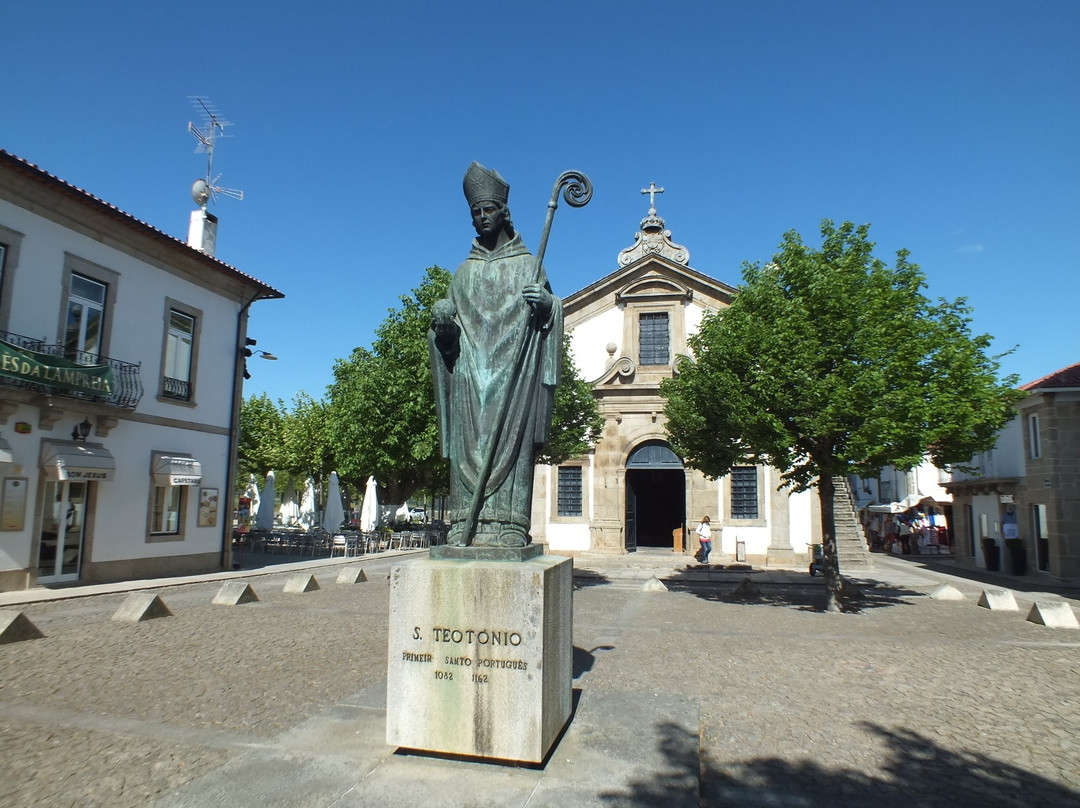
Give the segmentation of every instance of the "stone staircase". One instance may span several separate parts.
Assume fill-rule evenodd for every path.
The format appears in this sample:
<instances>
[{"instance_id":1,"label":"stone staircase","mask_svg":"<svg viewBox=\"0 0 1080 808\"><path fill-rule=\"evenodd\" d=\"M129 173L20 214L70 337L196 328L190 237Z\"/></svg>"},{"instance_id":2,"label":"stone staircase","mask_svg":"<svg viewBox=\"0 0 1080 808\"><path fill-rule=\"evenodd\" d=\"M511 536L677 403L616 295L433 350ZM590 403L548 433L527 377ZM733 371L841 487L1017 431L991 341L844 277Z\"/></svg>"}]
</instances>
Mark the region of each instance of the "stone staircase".
<instances>
[{"instance_id":1,"label":"stone staircase","mask_svg":"<svg viewBox=\"0 0 1080 808\"><path fill-rule=\"evenodd\" d=\"M842 477L834 477L834 517L839 568L842 574L856 574L860 571L873 568L873 560L868 548L863 529L859 521L848 479Z\"/></svg>"}]
</instances>

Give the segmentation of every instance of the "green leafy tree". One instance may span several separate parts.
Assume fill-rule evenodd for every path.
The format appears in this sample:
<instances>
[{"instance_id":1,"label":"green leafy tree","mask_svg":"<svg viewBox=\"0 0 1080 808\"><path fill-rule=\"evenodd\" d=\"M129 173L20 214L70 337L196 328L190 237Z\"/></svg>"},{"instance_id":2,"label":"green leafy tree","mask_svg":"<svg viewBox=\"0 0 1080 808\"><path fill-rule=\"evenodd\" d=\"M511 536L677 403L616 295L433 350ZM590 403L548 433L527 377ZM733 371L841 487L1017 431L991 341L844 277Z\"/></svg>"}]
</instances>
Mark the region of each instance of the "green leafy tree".
<instances>
[{"instance_id":1,"label":"green leafy tree","mask_svg":"<svg viewBox=\"0 0 1080 808\"><path fill-rule=\"evenodd\" d=\"M329 433L340 478L362 489L368 476L374 474L386 493L387 503L402 503L418 489L444 490L447 483L446 463L441 457L435 413L434 392L428 357L427 338L433 302L445 296L452 274L438 266L428 268L420 285L408 296L400 296L401 308L389 310L387 319L377 328L371 349L356 348L349 358L336 361L333 381L329 388Z\"/></svg>"},{"instance_id":2,"label":"green leafy tree","mask_svg":"<svg viewBox=\"0 0 1080 808\"><path fill-rule=\"evenodd\" d=\"M963 300L931 302L923 293L926 278L901 249L892 268L873 257L867 226L822 221L822 248L808 248L794 230L787 233L770 264L743 264L743 283L729 308L705 318L699 332L688 340L695 358L681 360L675 377L661 383L672 445L688 464L715 478L748 461L768 463L782 471L784 482L797 491L818 487L825 558L826 607L831 611L843 609L843 591L836 560L833 478L854 473L870 477L887 464L910 469L928 452L938 466L961 463L992 446L997 432L1013 417L1017 377L999 380L997 359L988 355L991 337L970 333L970 309Z\"/></svg>"},{"instance_id":3,"label":"green leafy tree","mask_svg":"<svg viewBox=\"0 0 1080 808\"><path fill-rule=\"evenodd\" d=\"M281 411L266 394L253 395L241 402L237 466L237 490L242 491L246 488L250 475L254 474L261 488L263 479L269 471L282 468L282 429L284 417Z\"/></svg>"},{"instance_id":4,"label":"green leafy tree","mask_svg":"<svg viewBox=\"0 0 1080 808\"><path fill-rule=\"evenodd\" d=\"M329 406L324 400L316 400L303 390L294 396L292 410L283 410L282 439L282 464L298 487L302 488L308 476L317 481L325 480L334 468L334 455L329 433Z\"/></svg>"},{"instance_id":5,"label":"green leafy tree","mask_svg":"<svg viewBox=\"0 0 1080 808\"><path fill-rule=\"evenodd\" d=\"M362 490L368 476L374 474L384 489L387 503L401 503L420 490L447 491L449 467L441 454L427 342L433 304L447 294L452 274L440 267L430 267L418 288L401 298L401 308L389 310L387 319L378 327L371 349L356 348L350 357L336 362L327 407L327 431L339 476ZM567 340L563 340L563 372L555 396L552 442L537 462L556 463L583 453L596 441L603 426L590 386L580 379Z\"/></svg>"},{"instance_id":6,"label":"green leafy tree","mask_svg":"<svg viewBox=\"0 0 1080 808\"><path fill-rule=\"evenodd\" d=\"M581 378L573 356L568 335L564 335L562 350L562 368L560 382L554 395L552 437L548 444L537 457L537 463L555 465L586 453L598 441L604 426L591 386Z\"/></svg>"}]
</instances>

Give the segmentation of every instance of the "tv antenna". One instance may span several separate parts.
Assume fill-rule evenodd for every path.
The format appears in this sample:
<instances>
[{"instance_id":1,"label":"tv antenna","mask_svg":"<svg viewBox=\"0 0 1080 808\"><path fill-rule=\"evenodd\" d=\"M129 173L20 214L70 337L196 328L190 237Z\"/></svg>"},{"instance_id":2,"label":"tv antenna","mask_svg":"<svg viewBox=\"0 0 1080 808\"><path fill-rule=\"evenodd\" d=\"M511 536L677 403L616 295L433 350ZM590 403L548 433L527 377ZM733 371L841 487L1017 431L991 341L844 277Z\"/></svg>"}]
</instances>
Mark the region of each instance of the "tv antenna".
<instances>
[{"instance_id":1,"label":"tv antenna","mask_svg":"<svg viewBox=\"0 0 1080 808\"><path fill-rule=\"evenodd\" d=\"M207 153L207 168L205 177L195 181L191 190L193 200L205 211L208 201L216 201L219 195L243 201L245 193L241 190L222 187L217 184L221 175L213 176L213 155L216 137L225 137L224 128L232 124L222 119L218 110L208 98L192 95L189 99L201 117L201 127L192 122L188 123L188 130L199 142L194 153Z\"/></svg>"}]
</instances>

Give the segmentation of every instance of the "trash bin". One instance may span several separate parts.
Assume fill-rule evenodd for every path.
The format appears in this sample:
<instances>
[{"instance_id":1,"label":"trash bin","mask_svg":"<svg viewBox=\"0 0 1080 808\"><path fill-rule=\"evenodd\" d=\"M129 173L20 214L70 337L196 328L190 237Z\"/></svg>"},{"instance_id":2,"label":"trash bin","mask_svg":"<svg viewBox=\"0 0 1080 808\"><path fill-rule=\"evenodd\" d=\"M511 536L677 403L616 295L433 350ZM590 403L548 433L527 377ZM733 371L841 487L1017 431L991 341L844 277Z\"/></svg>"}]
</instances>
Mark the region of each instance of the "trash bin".
<instances>
[{"instance_id":1,"label":"trash bin","mask_svg":"<svg viewBox=\"0 0 1080 808\"><path fill-rule=\"evenodd\" d=\"M1009 569L1008 572L1013 575L1020 576L1026 575L1026 569L1027 563L1026 550L1022 539L1017 538L1015 539L1006 539L1005 542Z\"/></svg>"},{"instance_id":2,"label":"trash bin","mask_svg":"<svg viewBox=\"0 0 1080 808\"><path fill-rule=\"evenodd\" d=\"M991 538L982 538L982 547L986 571L1000 571L1000 550L995 540Z\"/></svg>"}]
</instances>

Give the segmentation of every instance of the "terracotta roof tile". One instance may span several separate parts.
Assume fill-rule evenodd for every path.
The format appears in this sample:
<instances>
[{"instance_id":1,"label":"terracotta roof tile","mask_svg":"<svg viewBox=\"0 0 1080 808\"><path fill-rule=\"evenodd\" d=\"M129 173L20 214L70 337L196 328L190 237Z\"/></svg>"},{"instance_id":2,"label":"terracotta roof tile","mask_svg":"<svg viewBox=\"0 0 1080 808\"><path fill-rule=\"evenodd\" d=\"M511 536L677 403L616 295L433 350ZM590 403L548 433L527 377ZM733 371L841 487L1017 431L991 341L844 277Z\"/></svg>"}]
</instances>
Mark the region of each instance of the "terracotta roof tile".
<instances>
[{"instance_id":1,"label":"terracotta roof tile","mask_svg":"<svg viewBox=\"0 0 1080 808\"><path fill-rule=\"evenodd\" d=\"M1029 391L1052 388L1080 388L1080 361L1067 367L1054 372L1034 381L1021 385L1020 390Z\"/></svg>"},{"instance_id":2,"label":"terracotta roof tile","mask_svg":"<svg viewBox=\"0 0 1080 808\"><path fill-rule=\"evenodd\" d=\"M283 298L284 294L261 281L213 257L196 250L185 243L84 190L53 175L24 159L0 149L0 161L46 185L50 185L83 201L117 220L121 221L173 246L193 253L206 263L216 269L242 278L259 288L263 299Z\"/></svg>"}]
</instances>

